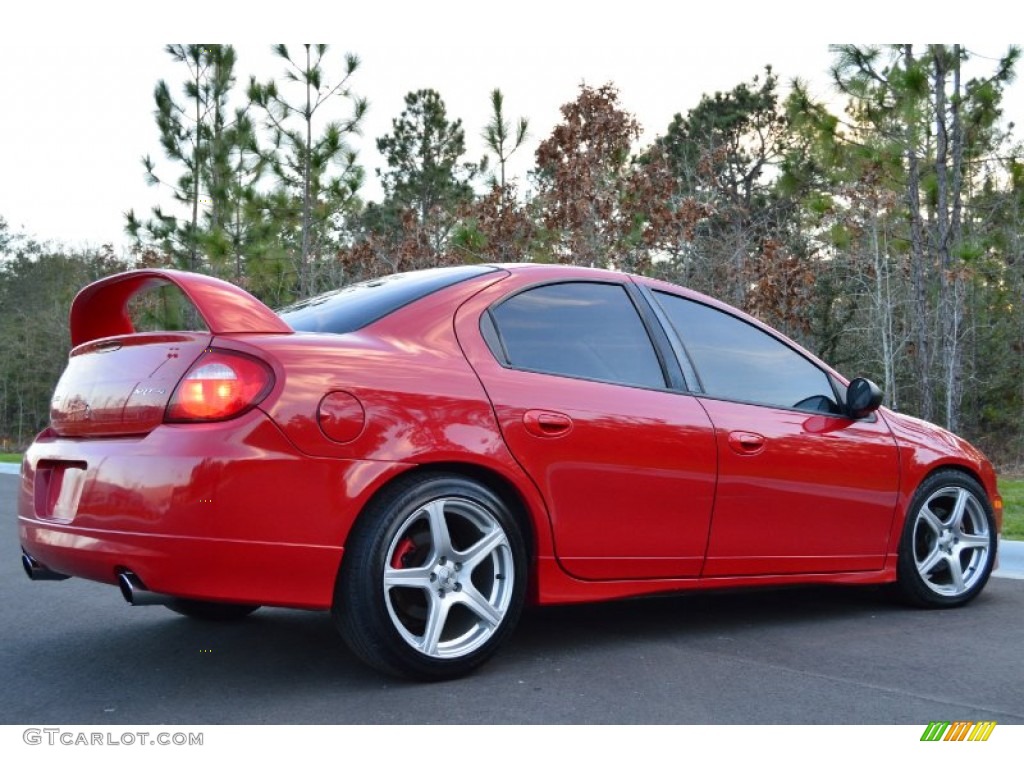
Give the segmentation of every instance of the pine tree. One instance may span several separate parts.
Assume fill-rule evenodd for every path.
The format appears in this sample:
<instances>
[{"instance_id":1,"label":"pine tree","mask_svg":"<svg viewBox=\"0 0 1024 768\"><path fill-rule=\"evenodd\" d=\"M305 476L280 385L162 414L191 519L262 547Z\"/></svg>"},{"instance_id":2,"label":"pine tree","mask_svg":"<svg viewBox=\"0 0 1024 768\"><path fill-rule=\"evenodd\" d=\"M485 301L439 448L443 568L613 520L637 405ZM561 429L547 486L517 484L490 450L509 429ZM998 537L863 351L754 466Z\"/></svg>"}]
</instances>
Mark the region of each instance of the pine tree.
<instances>
[{"instance_id":1,"label":"pine tree","mask_svg":"<svg viewBox=\"0 0 1024 768\"><path fill-rule=\"evenodd\" d=\"M262 110L265 124L273 136L273 150L264 154L278 183L278 189L272 197L273 215L287 224L284 233L298 242L288 242L293 254L297 294L301 297L311 296L323 287L323 272L330 251L338 247L342 219L358 212L360 205L358 193L364 178L355 150L349 144L351 137L359 134L361 122L368 108L368 101L352 93L350 82L359 65L359 59L354 54L346 54L338 80L331 85L322 62L329 47L324 44L304 44L304 55L293 60L285 44L277 44L273 50L285 63L284 80L295 85L300 97L294 101L287 100L273 80L262 85L251 78L248 94L252 102ZM350 111L345 119L329 121L314 135L314 124L321 109L335 98L348 102Z\"/></svg>"},{"instance_id":2,"label":"pine tree","mask_svg":"<svg viewBox=\"0 0 1024 768\"><path fill-rule=\"evenodd\" d=\"M183 85L184 101L176 102L166 81L159 81L154 91L155 115L160 134L160 142L168 159L184 167L184 171L173 181L157 174L156 164L148 155L143 158L147 183L169 187L174 201L188 207L190 214L184 221L158 206L153 209L153 219L140 221L132 210L126 213L126 230L139 246L152 245L158 248L177 266L195 271L209 268L204 259L204 246L220 238L228 206L222 165L217 162L227 151L227 112L229 95L234 82L235 51L231 45L199 44L171 44L165 48L173 60L187 68L188 78Z\"/></svg>"},{"instance_id":3,"label":"pine tree","mask_svg":"<svg viewBox=\"0 0 1024 768\"><path fill-rule=\"evenodd\" d=\"M408 93L405 98L405 109L392 122L393 132L378 139L377 147L388 167L377 171L385 196L382 205L368 212L371 229L379 233L402 230L402 221L412 217L411 222L431 253L439 255L444 252L460 206L473 199L472 181L480 171L480 165L463 161L465 150L465 133L460 119L449 120L444 102L438 92L428 89Z\"/></svg>"},{"instance_id":4,"label":"pine tree","mask_svg":"<svg viewBox=\"0 0 1024 768\"><path fill-rule=\"evenodd\" d=\"M844 45L832 47L837 57L832 72L837 87L850 98L848 139L874 153L902 190L909 248L913 342L910 350L914 367L918 412L927 420L940 418L949 429L960 429L964 349L969 340L968 296L979 250L965 214L975 187L987 183L996 153L1003 138L997 129L1002 90L1011 79L1021 51L1011 46L990 77L962 83L962 64L970 55L960 46L933 45L919 52L910 44L885 47Z\"/></svg>"},{"instance_id":5,"label":"pine tree","mask_svg":"<svg viewBox=\"0 0 1024 768\"><path fill-rule=\"evenodd\" d=\"M702 96L698 104L684 115L677 113L663 136L654 142L665 153L682 188L715 211L704 223L693 246L683 250L674 266L679 277L695 287L756 312L759 308L781 308L781 303L750 290L763 280L769 261L796 257L785 236L792 210L788 197L774 195L775 172L782 164L789 150L790 134L787 119L778 97L778 77L767 66L763 77L755 76L730 90ZM797 310L764 316L792 333L799 331L793 321L803 315Z\"/></svg>"},{"instance_id":6,"label":"pine tree","mask_svg":"<svg viewBox=\"0 0 1024 768\"><path fill-rule=\"evenodd\" d=\"M506 186L506 165L511 156L523 145L528 135L528 118L520 117L516 123L514 135L510 132L512 127L504 114L504 97L500 90L496 88L491 93L491 102L492 112L491 119L485 128L482 134L487 147L496 155L499 173L494 181L503 191Z\"/></svg>"}]
</instances>

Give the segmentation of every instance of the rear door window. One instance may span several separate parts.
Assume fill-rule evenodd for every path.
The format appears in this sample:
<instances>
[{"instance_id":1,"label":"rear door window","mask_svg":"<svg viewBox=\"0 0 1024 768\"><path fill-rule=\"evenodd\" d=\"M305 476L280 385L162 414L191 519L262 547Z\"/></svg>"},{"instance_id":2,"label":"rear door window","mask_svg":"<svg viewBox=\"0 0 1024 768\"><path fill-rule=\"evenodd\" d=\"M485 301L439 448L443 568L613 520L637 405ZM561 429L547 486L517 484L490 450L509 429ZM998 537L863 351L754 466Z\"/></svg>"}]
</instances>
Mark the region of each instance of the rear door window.
<instances>
[{"instance_id":1,"label":"rear door window","mask_svg":"<svg viewBox=\"0 0 1024 768\"><path fill-rule=\"evenodd\" d=\"M545 285L521 292L495 306L483 320L483 334L495 356L506 366L541 373L652 388L666 387L665 377L644 323L624 287L616 284L589 282L570 282Z\"/></svg>"}]
</instances>

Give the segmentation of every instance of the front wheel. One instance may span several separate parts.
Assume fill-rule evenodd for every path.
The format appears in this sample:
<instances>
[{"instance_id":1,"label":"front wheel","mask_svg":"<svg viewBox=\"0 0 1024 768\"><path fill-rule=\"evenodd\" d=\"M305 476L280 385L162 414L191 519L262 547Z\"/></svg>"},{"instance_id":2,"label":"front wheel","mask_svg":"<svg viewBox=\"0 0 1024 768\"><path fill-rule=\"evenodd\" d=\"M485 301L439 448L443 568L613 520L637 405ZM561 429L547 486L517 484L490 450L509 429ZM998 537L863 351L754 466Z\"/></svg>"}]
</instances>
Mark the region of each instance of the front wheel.
<instances>
[{"instance_id":1,"label":"front wheel","mask_svg":"<svg viewBox=\"0 0 1024 768\"><path fill-rule=\"evenodd\" d=\"M936 473L924 481L915 495L906 519L900 544L897 573L899 587L904 597L915 604L927 607L952 607L965 604L979 594L989 578L994 563L997 545L995 519L986 493L977 481L961 472L947 470Z\"/></svg>"},{"instance_id":2,"label":"front wheel","mask_svg":"<svg viewBox=\"0 0 1024 768\"><path fill-rule=\"evenodd\" d=\"M515 628L525 596L526 568L525 546L517 523L503 501L486 487L464 478L445 474L433 474L406 479L386 491L363 515L349 539L336 588L332 612L338 628L351 649L368 664L386 673L423 680L449 679L465 675L488 659Z\"/></svg>"}]
</instances>

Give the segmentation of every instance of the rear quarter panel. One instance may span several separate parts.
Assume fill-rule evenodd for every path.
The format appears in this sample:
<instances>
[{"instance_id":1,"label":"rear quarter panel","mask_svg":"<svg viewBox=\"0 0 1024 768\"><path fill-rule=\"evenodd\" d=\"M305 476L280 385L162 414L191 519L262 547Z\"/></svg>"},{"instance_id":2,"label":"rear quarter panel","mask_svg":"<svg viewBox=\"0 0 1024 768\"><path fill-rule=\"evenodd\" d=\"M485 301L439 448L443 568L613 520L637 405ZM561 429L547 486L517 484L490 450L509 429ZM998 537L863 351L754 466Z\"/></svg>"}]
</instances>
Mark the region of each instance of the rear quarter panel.
<instances>
[{"instance_id":1,"label":"rear quarter panel","mask_svg":"<svg viewBox=\"0 0 1024 768\"><path fill-rule=\"evenodd\" d=\"M341 335L302 333L245 338L240 344L252 344L273 359L283 380L279 394L261 406L299 450L310 456L403 464L412 467L470 464L501 476L516 490L530 518L535 553L551 553L552 546L546 510L536 490L507 449L485 391L465 357L454 332L454 310L480 290L508 276L503 272L489 279L471 280L445 289L401 309L359 331ZM354 396L363 410L363 425L350 440L332 439L323 429L317 412L325 395L338 392Z\"/></svg>"}]
</instances>

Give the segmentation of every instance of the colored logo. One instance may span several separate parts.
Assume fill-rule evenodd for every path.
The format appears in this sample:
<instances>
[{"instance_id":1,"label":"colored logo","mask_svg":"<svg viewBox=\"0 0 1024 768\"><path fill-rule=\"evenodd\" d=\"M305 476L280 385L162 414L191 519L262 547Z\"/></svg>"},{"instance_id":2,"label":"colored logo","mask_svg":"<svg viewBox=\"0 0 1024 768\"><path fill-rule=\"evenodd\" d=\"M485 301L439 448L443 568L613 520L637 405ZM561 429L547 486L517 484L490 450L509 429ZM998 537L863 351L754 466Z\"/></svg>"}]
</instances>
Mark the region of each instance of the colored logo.
<instances>
[{"instance_id":1,"label":"colored logo","mask_svg":"<svg viewBox=\"0 0 1024 768\"><path fill-rule=\"evenodd\" d=\"M926 727L920 741L987 741L992 732L997 724L995 721L981 721L977 722L969 721L931 721Z\"/></svg>"}]
</instances>

